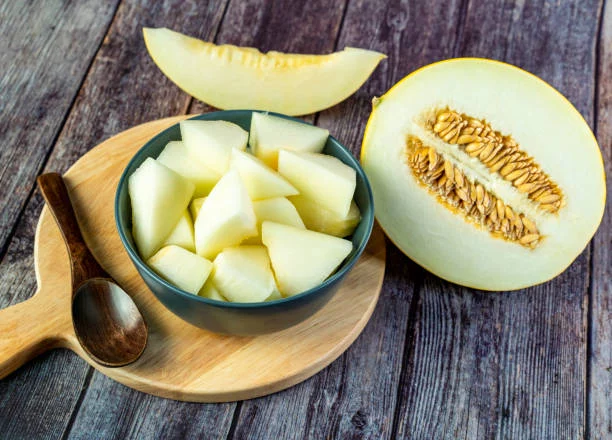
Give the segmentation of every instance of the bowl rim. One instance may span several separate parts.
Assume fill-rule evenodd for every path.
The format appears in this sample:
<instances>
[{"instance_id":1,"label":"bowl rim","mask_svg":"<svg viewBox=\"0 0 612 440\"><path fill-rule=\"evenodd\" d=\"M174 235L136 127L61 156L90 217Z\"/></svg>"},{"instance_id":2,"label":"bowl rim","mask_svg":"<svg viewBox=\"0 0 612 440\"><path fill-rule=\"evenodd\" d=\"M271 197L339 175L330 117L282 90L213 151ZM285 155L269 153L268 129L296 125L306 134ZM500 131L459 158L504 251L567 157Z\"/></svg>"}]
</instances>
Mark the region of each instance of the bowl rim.
<instances>
[{"instance_id":1,"label":"bowl rim","mask_svg":"<svg viewBox=\"0 0 612 440\"><path fill-rule=\"evenodd\" d=\"M350 271L362 254L369 241L374 226L374 202L372 189L369 181L358 159L341 143L330 134L329 139L337 145L349 158L352 167L364 182L367 195L367 200L370 207L368 219L362 217L361 221L367 220L365 233L352 257L347 261L335 272L320 284L296 295L269 301L253 302L240 302L222 301L211 299L187 292L175 286L164 279L148 266L128 240L120 222L120 196L121 190L128 182L128 171L136 161L143 156L152 157L146 154L150 145L180 124L180 121L163 130L147 141L132 157L123 170L116 189L114 204L115 225L122 243L132 262L141 270L175 294L187 299L221 308L238 309L259 309L273 307L300 300L327 288L343 278ZM239 109L241 110L224 110L205 113L186 118L183 120L207 120L209 115L220 116L232 114L241 115L246 113L251 114L256 112L269 114L309 125L314 125L300 119L274 112L257 110ZM212 119L213 120L228 120L222 118Z\"/></svg>"}]
</instances>

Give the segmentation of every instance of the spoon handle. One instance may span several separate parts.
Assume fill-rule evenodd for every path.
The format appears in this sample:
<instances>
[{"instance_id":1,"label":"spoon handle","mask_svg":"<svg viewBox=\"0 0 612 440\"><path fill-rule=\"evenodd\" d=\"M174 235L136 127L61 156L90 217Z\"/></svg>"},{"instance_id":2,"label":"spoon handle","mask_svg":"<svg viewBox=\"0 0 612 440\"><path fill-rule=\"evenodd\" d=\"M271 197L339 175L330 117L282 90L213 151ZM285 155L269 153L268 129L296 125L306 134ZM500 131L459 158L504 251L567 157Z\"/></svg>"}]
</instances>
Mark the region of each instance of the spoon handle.
<instances>
[{"instance_id":1,"label":"spoon handle","mask_svg":"<svg viewBox=\"0 0 612 440\"><path fill-rule=\"evenodd\" d=\"M47 173L38 177L37 182L40 190L62 234L70 256L72 273L72 287L74 292L82 282L94 277L109 277L94 258L86 244L81 233L69 195L62 176L57 173Z\"/></svg>"}]
</instances>

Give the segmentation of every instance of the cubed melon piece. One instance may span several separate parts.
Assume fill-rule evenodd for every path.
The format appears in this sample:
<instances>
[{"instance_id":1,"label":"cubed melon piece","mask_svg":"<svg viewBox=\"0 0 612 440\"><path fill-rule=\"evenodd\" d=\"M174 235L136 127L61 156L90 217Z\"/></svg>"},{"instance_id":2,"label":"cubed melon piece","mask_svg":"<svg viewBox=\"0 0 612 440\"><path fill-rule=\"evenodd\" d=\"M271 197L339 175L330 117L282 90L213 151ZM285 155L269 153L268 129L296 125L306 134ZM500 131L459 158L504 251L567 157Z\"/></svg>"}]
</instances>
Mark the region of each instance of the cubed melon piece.
<instances>
[{"instance_id":1,"label":"cubed melon piece","mask_svg":"<svg viewBox=\"0 0 612 440\"><path fill-rule=\"evenodd\" d=\"M207 167L199 160L191 155L181 141L171 141L166 146L156 160L191 181L195 186L194 197L199 197L206 196L214 186L220 178L220 174Z\"/></svg>"},{"instance_id":2,"label":"cubed melon piece","mask_svg":"<svg viewBox=\"0 0 612 440\"><path fill-rule=\"evenodd\" d=\"M185 210L175 227L168 237L165 241L163 246L176 245L181 247L191 252L195 252L194 231L192 220L188 210Z\"/></svg>"},{"instance_id":3,"label":"cubed melon piece","mask_svg":"<svg viewBox=\"0 0 612 440\"><path fill-rule=\"evenodd\" d=\"M327 209L315 201L301 195L289 197L289 200L296 208L307 229L339 237L345 237L351 235L361 220L360 210L354 201L352 200L347 217L340 216L336 213Z\"/></svg>"},{"instance_id":4,"label":"cubed melon piece","mask_svg":"<svg viewBox=\"0 0 612 440\"><path fill-rule=\"evenodd\" d=\"M248 137L248 133L239 126L233 123L225 121L215 121L187 120L180 123L180 127L182 139L186 148L192 155L200 160L204 165L220 174L225 173L229 166L231 151L233 149L245 150Z\"/></svg>"},{"instance_id":5,"label":"cubed melon piece","mask_svg":"<svg viewBox=\"0 0 612 440\"><path fill-rule=\"evenodd\" d=\"M343 218L348 216L356 185L356 173L354 169L332 156L321 154L284 151L279 152L279 162L278 169L281 174L300 191L300 194L313 200Z\"/></svg>"},{"instance_id":6,"label":"cubed melon piece","mask_svg":"<svg viewBox=\"0 0 612 440\"><path fill-rule=\"evenodd\" d=\"M199 292L198 295L206 298L220 301L227 302L227 299L221 295L210 279L208 279L202 288Z\"/></svg>"},{"instance_id":7,"label":"cubed melon piece","mask_svg":"<svg viewBox=\"0 0 612 440\"><path fill-rule=\"evenodd\" d=\"M202 197L200 198L196 198L192 200L189 206L190 213L194 223L201 208L206 198L207 197Z\"/></svg>"},{"instance_id":8,"label":"cubed melon piece","mask_svg":"<svg viewBox=\"0 0 612 440\"><path fill-rule=\"evenodd\" d=\"M245 239L257 235L256 220L252 202L242 181L237 171L231 169L221 179L211 192L202 205L195 221L195 243L197 253L206 258L213 258L224 248L237 245Z\"/></svg>"},{"instance_id":9,"label":"cubed melon piece","mask_svg":"<svg viewBox=\"0 0 612 440\"><path fill-rule=\"evenodd\" d=\"M213 263L214 267L212 281L222 295L230 301L235 302L258 302L266 300L278 290L274 278L266 248L262 246L239 246L224 249L215 259Z\"/></svg>"},{"instance_id":10,"label":"cubed melon piece","mask_svg":"<svg viewBox=\"0 0 612 440\"><path fill-rule=\"evenodd\" d=\"M283 118L264 113L254 112L252 116L249 141L249 146L256 156L272 168L277 169L278 153L281 149L296 151L321 153L329 135L329 131L312 125Z\"/></svg>"},{"instance_id":11,"label":"cubed melon piece","mask_svg":"<svg viewBox=\"0 0 612 440\"><path fill-rule=\"evenodd\" d=\"M281 197L298 194L298 190L273 169L267 166L257 158L251 154L235 149L231 153L230 167L237 170L241 177L245 185L252 200L258 200L276 197Z\"/></svg>"},{"instance_id":12,"label":"cubed melon piece","mask_svg":"<svg viewBox=\"0 0 612 440\"><path fill-rule=\"evenodd\" d=\"M261 244L261 226L264 221L272 221L278 223L285 224L299 228L304 229L306 228L295 207L287 198L280 197L269 199L261 200L253 203L254 211L256 216L258 235L247 240L244 244Z\"/></svg>"},{"instance_id":13,"label":"cubed melon piece","mask_svg":"<svg viewBox=\"0 0 612 440\"><path fill-rule=\"evenodd\" d=\"M208 278L213 266L211 262L206 259L175 245L171 245L162 248L152 257L147 262L150 267L163 278L177 287L187 292L197 295Z\"/></svg>"},{"instance_id":14,"label":"cubed melon piece","mask_svg":"<svg viewBox=\"0 0 612 440\"><path fill-rule=\"evenodd\" d=\"M268 250L280 292L285 296L295 295L317 286L330 276L350 253L352 249L352 242L347 240L321 233L272 222L264 222L262 226L262 241Z\"/></svg>"},{"instance_id":15,"label":"cubed melon piece","mask_svg":"<svg viewBox=\"0 0 612 440\"><path fill-rule=\"evenodd\" d=\"M147 158L133 174L129 177L128 186L132 210L132 231L134 240L141 257L145 260L149 259L162 245L174 228L183 214L194 192L194 184L170 169L151 158Z\"/></svg>"}]
</instances>

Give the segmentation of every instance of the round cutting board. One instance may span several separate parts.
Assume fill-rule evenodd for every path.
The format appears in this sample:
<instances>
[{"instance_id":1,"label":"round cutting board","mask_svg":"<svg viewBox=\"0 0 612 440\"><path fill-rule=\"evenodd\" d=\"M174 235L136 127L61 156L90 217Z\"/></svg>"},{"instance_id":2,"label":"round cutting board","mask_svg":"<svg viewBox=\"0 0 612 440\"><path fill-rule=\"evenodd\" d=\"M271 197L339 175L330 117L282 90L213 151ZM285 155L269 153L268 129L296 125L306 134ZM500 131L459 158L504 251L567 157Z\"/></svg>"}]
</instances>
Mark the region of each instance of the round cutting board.
<instances>
[{"instance_id":1,"label":"round cutting board","mask_svg":"<svg viewBox=\"0 0 612 440\"><path fill-rule=\"evenodd\" d=\"M222 402L253 398L285 389L310 377L328 365L349 347L366 325L376 305L383 279L385 264L385 248L383 233L376 226L366 250L337 293L326 306L305 322L284 331L256 337L241 337L215 334L190 325L168 311L151 293L137 273L121 243L115 227L113 204L119 177L130 159L145 142L159 132L186 117L182 116L155 121L138 126L109 139L86 154L66 173L65 178L84 237L97 260L133 298L143 313L149 329L148 345L141 358L129 366L118 368L105 368L93 362L81 348L73 332L70 314L70 271L66 249L56 224L47 209L43 209L36 233L35 254L39 291L27 304L36 305L51 334L49 346L63 346L71 349L105 375L132 388L159 396L180 400L204 402Z\"/></svg>"}]
</instances>

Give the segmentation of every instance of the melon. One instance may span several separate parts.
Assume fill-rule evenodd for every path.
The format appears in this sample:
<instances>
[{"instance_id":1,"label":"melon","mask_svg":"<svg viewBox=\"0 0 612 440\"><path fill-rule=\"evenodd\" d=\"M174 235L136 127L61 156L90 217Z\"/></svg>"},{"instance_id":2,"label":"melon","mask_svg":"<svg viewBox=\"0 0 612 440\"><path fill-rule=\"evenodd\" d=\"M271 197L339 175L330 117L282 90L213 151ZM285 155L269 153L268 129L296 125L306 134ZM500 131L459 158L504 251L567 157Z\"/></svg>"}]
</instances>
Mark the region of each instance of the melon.
<instances>
[{"instance_id":1,"label":"melon","mask_svg":"<svg viewBox=\"0 0 612 440\"><path fill-rule=\"evenodd\" d=\"M147 158L129 178L128 187L132 211L132 233L137 248L142 258L147 260L158 250L175 227L188 205L195 188L191 182L170 169L151 158Z\"/></svg>"},{"instance_id":2,"label":"melon","mask_svg":"<svg viewBox=\"0 0 612 440\"><path fill-rule=\"evenodd\" d=\"M211 262L201 257L178 246L171 245L162 248L152 257L147 261L148 265L163 278L177 287L187 292L197 295L208 278L213 266Z\"/></svg>"},{"instance_id":3,"label":"melon","mask_svg":"<svg viewBox=\"0 0 612 440\"><path fill-rule=\"evenodd\" d=\"M305 229L305 225L300 216L296 208L287 198L280 197L257 201L253 203L253 207L257 221L258 236L247 239L246 244L261 244L261 225L266 221L270 221L296 227L301 229Z\"/></svg>"},{"instance_id":4,"label":"melon","mask_svg":"<svg viewBox=\"0 0 612 440\"><path fill-rule=\"evenodd\" d=\"M205 200L200 209L195 222L195 243L197 254L207 258L213 258L224 248L237 245L245 239L257 235L256 220L252 202L249 197L246 188L237 171L231 170L224 175Z\"/></svg>"},{"instance_id":5,"label":"melon","mask_svg":"<svg viewBox=\"0 0 612 440\"><path fill-rule=\"evenodd\" d=\"M356 186L356 171L336 158L325 154L288 151L282 150L279 154L278 172L298 189L301 195L317 201L323 207L342 217L348 216Z\"/></svg>"},{"instance_id":6,"label":"melon","mask_svg":"<svg viewBox=\"0 0 612 440\"><path fill-rule=\"evenodd\" d=\"M189 206L189 210L192 218L195 223L196 219L201 208L201 207L206 199L206 197L202 197L200 198L195 198L190 202Z\"/></svg>"},{"instance_id":7,"label":"melon","mask_svg":"<svg viewBox=\"0 0 612 440\"><path fill-rule=\"evenodd\" d=\"M351 235L358 225L361 219L360 210L354 201L351 202L348 214L345 216L341 216L336 213L325 208L316 201L302 195L290 196L289 201L294 205L299 215L307 229L339 237L345 237Z\"/></svg>"},{"instance_id":8,"label":"melon","mask_svg":"<svg viewBox=\"0 0 612 440\"><path fill-rule=\"evenodd\" d=\"M298 194L298 190L274 170L267 166L253 155L236 149L234 149L231 154L230 167L238 171L247 189L249 195L252 200L257 200L294 195Z\"/></svg>"},{"instance_id":9,"label":"melon","mask_svg":"<svg viewBox=\"0 0 612 440\"><path fill-rule=\"evenodd\" d=\"M429 65L407 76L380 98L375 98L363 140L361 162L372 186L378 221L388 236L408 257L440 277L458 284L485 290L513 290L545 282L565 270L584 249L600 224L605 204L606 187L602 158L595 137L582 117L566 98L542 80L514 66L486 59L455 59Z\"/></svg>"},{"instance_id":10,"label":"melon","mask_svg":"<svg viewBox=\"0 0 612 440\"><path fill-rule=\"evenodd\" d=\"M277 289L266 248L262 246L238 246L227 248L217 255L213 263L214 267L212 278L212 282L222 295L230 301L235 302L260 302L265 300L276 293Z\"/></svg>"},{"instance_id":11,"label":"melon","mask_svg":"<svg viewBox=\"0 0 612 440\"><path fill-rule=\"evenodd\" d=\"M176 245L181 247L191 252L195 252L194 233L193 223L188 210L185 210L178 222L170 234L166 239L163 246Z\"/></svg>"},{"instance_id":12,"label":"melon","mask_svg":"<svg viewBox=\"0 0 612 440\"><path fill-rule=\"evenodd\" d=\"M349 97L364 83L385 55L373 51L347 47L342 51L326 55L311 55L287 54L276 52L261 53L257 49L209 43L165 28L144 28L143 33L146 46L151 57L164 74L190 95L220 109L241 109L245 108L274 111L290 115L310 114L325 109Z\"/></svg>"},{"instance_id":13,"label":"melon","mask_svg":"<svg viewBox=\"0 0 612 440\"><path fill-rule=\"evenodd\" d=\"M205 282L203 287L199 291L198 295L206 298L215 300L220 301L227 302L227 299L221 295L210 279Z\"/></svg>"},{"instance_id":14,"label":"melon","mask_svg":"<svg viewBox=\"0 0 612 440\"><path fill-rule=\"evenodd\" d=\"M262 224L262 242L267 247L280 292L285 296L290 296L298 294L319 285L333 273L349 254L352 249L352 242L347 240L325 234L278 223L267 221Z\"/></svg>"},{"instance_id":15,"label":"melon","mask_svg":"<svg viewBox=\"0 0 612 440\"><path fill-rule=\"evenodd\" d=\"M325 129L308 124L268 114L254 112L252 115L249 138L249 146L253 154L273 168L277 169L278 153L280 149L306 152L321 153L329 136L329 131Z\"/></svg>"},{"instance_id":16,"label":"melon","mask_svg":"<svg viewBox=\"0 0 612 440\"><path fill-rule=\"evenodd\" d=\"M196 158L189 154L187 149L181 141L170 141L158 156L157 161L191 181L195 186L194 197L202 197L207 195L221 177L221 175L206 166Z\"/></svg>"},{"instance_id":17,"label":"melon","mask_svg":"<svg viewBox=\"0 0 612 440\"><path fill-rule=\"evenodd\" d=\"M226 172L229 166L232 149L246 150L248 137L248 133L239 126L231 122L219 120L210 121L192 120L180 121L180 129L183 142L187 150L194 157L207 167L215 171L220 175Z\"/></svg>"}]
</instances>

